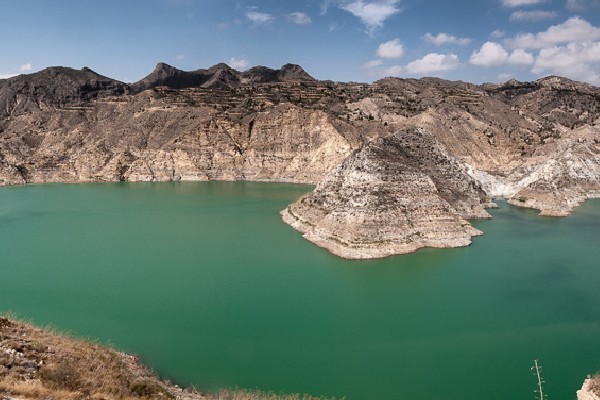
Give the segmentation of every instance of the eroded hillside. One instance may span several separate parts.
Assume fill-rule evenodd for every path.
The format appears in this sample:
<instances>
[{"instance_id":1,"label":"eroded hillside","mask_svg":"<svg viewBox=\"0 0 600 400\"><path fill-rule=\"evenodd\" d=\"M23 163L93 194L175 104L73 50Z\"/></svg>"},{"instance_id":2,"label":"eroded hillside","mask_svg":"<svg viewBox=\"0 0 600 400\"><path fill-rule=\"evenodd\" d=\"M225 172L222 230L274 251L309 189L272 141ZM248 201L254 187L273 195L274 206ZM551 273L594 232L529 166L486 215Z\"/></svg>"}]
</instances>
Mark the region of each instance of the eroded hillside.
<instances>
[{"instance_id":1,"label":"eroded hillside","mask_svg":"<svg viewBox=\"0 0 600 400\"><path fill-rule=\"evenodd\" d=\"M284 219L305 234L306 238L342 256L354 258L376 257L411 251L424 246L446 247L466 245L477 232L466 219L486 217L491 197L503 196L517 206L536 208L548 215L566 215L584 199L600 195L600 89L555 76L534 81L479 85L428 78L418 80L389 78L370 84L316 81L299 66L288 64L277 70L259 66L242 73L220 64L206 70L187 72L160 63L151 75L130 85L97 74L86 68L80 71L56 66L37 73L0 80L0 185L47 182L209 180L269 180L318 184L314 192L283 211Z\"/></svg>"}]
</instances>

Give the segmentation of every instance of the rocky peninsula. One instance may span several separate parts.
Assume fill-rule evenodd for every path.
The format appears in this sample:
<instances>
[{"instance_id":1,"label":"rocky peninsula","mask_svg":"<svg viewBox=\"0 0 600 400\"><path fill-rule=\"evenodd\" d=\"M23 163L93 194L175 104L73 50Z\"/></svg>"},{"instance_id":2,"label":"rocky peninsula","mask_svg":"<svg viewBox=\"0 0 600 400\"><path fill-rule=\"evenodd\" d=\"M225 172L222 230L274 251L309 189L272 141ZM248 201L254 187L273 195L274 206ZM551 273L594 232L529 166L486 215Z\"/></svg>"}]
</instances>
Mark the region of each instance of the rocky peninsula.
<instances>
[{"instance_id":1,"label":"rocky peninsula","mask_svg":"<svg viewBox=\"0 0 600 400\"><path fill-rule=\"evenodd\" d=\"M50 67L36 73L0 80L0 186L44 182L235 180L294 182L316 184L316 189L282 211L283 220L301 232L305 238L341 257L352 258L374 258L415 251L422 247L452 247L469 245L472 237L481 233L467 222L474 218L490 218L484 208L493 207L492 198L503 197L511 204L540 210L543 215L566 216L585 199L600 196L600 88L554 76L531 82L512 81L480 85L432 78L412 79L386 78L370 84L316 81L298 65L287 64L277 70L259 66L240 73L224 64L194 71L182 71L160 62L152 73L136 83L125 83L100 75L87 68Z\"/></svg>"}]
</instances>

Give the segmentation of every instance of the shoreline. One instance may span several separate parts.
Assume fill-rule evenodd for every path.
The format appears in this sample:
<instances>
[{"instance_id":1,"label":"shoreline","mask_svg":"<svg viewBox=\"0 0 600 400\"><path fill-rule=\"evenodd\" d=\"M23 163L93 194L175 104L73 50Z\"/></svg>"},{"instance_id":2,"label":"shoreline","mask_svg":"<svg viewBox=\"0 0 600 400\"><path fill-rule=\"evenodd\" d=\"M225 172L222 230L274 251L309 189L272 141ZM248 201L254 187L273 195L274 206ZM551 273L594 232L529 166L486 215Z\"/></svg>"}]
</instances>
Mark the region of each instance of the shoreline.
<instances>
[{"instance_id":1,"label":"shoreline","mask_svg":"<svg viewBox=\"0 0 600 400\"><path fill-rule=\"evenodd\" d=\"M429 242L416 238L408 243L381 243L377 245L351 244L340 240L332 236L315 233L315 225L303 219L291 209L304 198L311 195L316 191L317 185L309 183L290 180L245 180L223 179L215 180L207 179L205 180L163 180L159 181L147 180L125 181L53 181L31 182L12 184L1 184L0 188L25 186L58 185L106 184L125 183L129 184L142 183L185 183L220 182L278 183L311 186L314 190L309 192L279 212L282 222L288 225L301 234L303 238L337 256L348 260L363 260L383 258L414 253L420 249L429 248L458 248L472 245L472 238L486 234L471 225L471 220L492 219L489 215L472 216L461 223L465 227L464 234L460 238L454 237ZM490 202L481 205L485 209L492 209L498 207L493 201L499 199L514 207L538 211L538 216L556 218L569 217L575 208L579 207L587 200L600 198L600 193L594 190L587 193L581 194L564 209L558 210L536 208L537 202L520 202L513 197L495 196L490 196Z\"/></svg>"},{"instance_id":2,"label":"shoreline","mask_svg":"<svg viewBox=\"0 0 600 400\"><path fill-rule=\"evenodd\" d=\"M92 340L77 338L49 327L41 328L32 323L19 320L12 315L7 316L0 314L0 400L29 400L54 399L58 400L95 399L113 400L120 399L130 400L141 399L212 400L316 400L320 398L307 395L291 394L278 394L258 390L222 389L215 393L201 393L195 387L183 388L159 376L142 364L138 357L95 342Z\"/></svg>"}]
</instances>

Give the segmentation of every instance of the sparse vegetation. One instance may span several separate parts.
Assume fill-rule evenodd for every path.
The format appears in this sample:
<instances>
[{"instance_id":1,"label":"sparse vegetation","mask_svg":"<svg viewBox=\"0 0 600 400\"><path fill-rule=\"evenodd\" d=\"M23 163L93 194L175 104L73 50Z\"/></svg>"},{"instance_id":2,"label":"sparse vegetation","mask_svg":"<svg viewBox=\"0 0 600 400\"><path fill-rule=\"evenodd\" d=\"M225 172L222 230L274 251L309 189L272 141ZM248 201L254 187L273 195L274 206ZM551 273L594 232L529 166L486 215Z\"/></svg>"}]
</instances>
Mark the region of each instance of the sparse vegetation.
<instances>
[{"instance_id":1,"label":"sparse vegetation","mask_svg":"<svg viewBox=\"0 0 600 400\"><path fill-rule=\"evenodd\" d=\"M137 358L93 342L74 338L50 328L41 329L30 323L19 321L12 315L8 317L0 316L0 399L5 396L18 397L24 400L66 400L95 399L99 400L168 399L184 398L188 400L212 399L217 400L314 400L318 398L307 395L294 394L290 395L254 390L223 390L213 394L203 394L194 389L183 390L166 381L161 380L151 371L140 364Z\"/></svg>"}]
</instances>

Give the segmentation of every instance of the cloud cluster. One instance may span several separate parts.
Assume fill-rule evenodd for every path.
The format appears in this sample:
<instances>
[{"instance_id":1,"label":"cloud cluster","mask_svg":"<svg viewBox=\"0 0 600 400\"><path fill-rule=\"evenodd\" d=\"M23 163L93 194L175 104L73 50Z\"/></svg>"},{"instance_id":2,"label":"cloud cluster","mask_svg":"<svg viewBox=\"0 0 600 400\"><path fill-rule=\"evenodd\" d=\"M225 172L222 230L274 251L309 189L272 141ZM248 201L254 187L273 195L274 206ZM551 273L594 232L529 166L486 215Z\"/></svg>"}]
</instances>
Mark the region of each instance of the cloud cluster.
<instances>
[{"instance_id":1,"label":"cloud cluster","mask_svg":"<svg viewBox=\"0 0 600 400\"><path fill-rule=\"evenodd\" d=\"M370 61L362 65L362 68L371 76L375 77L398 76L404 73L411 75L425 75L450 71L456 69L460 65L458 56L454 54L448 54L430 53L419 59L412 61L405 65L385 65L384 58L389 60L401 58L404 54L404 49L400 39L394 39L380 44L377 49L376 54L379 58Z\"/></svg>"},{"instance_id":2,"label":"cloud cluster","mask_svg":"<svg viewBox=\"0 0 600 400\"><path fill-rule=\"evenodd\" d=\"M459 60L457 55L453 54L446 54L430 53L422 58L409 63L406 67L406 72L415 75L436 73L448 71L456 69L459 65Z\"/></svg>"},{"instance_id":3,"label":"cloud cluster","mask_svg":"<svg viewBox=\"0 0 600 400\"><path fill-rule=\"evenodd\" d=\"M544 11L540 10L528 11L524 11L520 10L514 12L510 15L509 20L515 22L536 22L553 19L557 17L557 13L553 11Z\"/></svg>"},{"instance_id":4,"label":"cloud cluster","mask_svg":"<svg viewBox=\"0 0 600 400\"><path fill-rule=\"evenodd\" d=\"M365 26L368 34L372 34L377 30L383 27L385 20L401 11L399 7L400 0L342 0L337 3L340 8L358 17Z\"/></svg>"},{"instance_id":5,"label":"cloud cluster","mask_svg":"<svg viewBox=\"0 0 600 400\"><path fill-rule=\"evenodd\" d=\"M506 7L510 7L511 8L523 6L534 5L542 3L546 1L547 0L501 0L502 4Z\"/></svg>"},{"instance_id":6,"label":"cloud cluster","mask_svg":"<svg viewBox=\"0 0 600 400\"><path fill-rule=\"evenodd\" d=\"M256 11L255 9L251 9L246 12L246 16L251 23L255 26L264 26L269 25L276 19L272 14Z\"/></svg>"},{"instance_id":7,"label":"cloud cluster","mask_svg":"<svg viewBox=\"0 0 600 400\"><path fill-rule=\"evenodd\" d=\"M472 39L466 38L459 38L453 35L446 33L441 33L434 35L428 32L421 38L425 41L439 46L446 44L454 44L462 46L468 46L472 41Z\"/></svg>"},{"instance_id":8,"label":"cloud cluster","mask_svg":"<svg viewBox=\"0 0 600 400\"><path fill-rule=\"evenodd\" d=\"M600 28L595 27L585 20L580 17L573 17L561 24L551 26L545 31L537 33L526 33L520 34L506 43L511 47L516 48L533 48L540 49L559 44L565 43L578 42L600 39Z\"/></svg>"},{"instance_id":9,"label":"cloud cluster","mask_svg":"<svg viewBox=\"0 0 600 400\"><path fill-rule=\"evenodd\" d=\"M312 23L312 19L306 13L302 12L294 12L287 15L286 16L287 21L294 24L300 25L304 25Z\"/></svg>"},{"instance_id":10,"label":"cloud cluster","mask_svg":"<svg viewBox=\"0 0 600 400\"><path fill-rule=\"evenodd\" d=\"M550 26L546 30L535 33L522 33L510 38L505 39L503 43L489 41L484 43L479 50L474 51L469 60L471 64L486 67L496 67L506 65L529 67L531 72L536 75L555 74L600 85L600 28L593 25L580 17L572 17L562 23Z\"/></svg>"},{"instance_id":11,"label":"cloud cluster","mask_svg":"<svg viewBox=\"0 0 600 400\"><path fill-rule=\"evenodd\" d=\"M228 61L228 65L232 68L239 71L243 71L247 69L250 65L250 63L247 59L243 58L237 58L233 57Z\"/></svg>"},{"instance_id":12,"label":"cloud cluster","mask_svg":"<svg viewBox=\"0 0 600 400\"><path fill-rule=\"evenodd\" d=\"M402 45L399 39L394 39L384 43L381 43L378 47L377 52L377 56L381 58L401 58L404 54L404 50Z\"/></svg>"}]
</instances>

